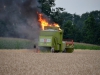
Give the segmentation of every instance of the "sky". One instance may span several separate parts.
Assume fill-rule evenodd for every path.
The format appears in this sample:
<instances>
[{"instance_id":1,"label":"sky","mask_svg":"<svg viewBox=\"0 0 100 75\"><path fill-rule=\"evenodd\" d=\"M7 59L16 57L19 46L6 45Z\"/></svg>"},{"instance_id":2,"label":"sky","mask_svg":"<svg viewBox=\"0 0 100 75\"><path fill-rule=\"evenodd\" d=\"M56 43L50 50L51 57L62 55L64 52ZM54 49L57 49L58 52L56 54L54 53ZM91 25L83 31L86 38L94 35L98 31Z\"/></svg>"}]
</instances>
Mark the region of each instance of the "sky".
<instances>
[{"instance_id":1,"label":"sky","mask_svg":"<svg viewBox=\"0 0 100 75\"><path fill-rule=\"evenodd\" d=\"M72 14L77 13L75 14L82 15L84 13L93 11L98 10L100 11L100 0L55 0L56 7L61 7L65 8L65 11Z\"/></svg>"}]
</instances>

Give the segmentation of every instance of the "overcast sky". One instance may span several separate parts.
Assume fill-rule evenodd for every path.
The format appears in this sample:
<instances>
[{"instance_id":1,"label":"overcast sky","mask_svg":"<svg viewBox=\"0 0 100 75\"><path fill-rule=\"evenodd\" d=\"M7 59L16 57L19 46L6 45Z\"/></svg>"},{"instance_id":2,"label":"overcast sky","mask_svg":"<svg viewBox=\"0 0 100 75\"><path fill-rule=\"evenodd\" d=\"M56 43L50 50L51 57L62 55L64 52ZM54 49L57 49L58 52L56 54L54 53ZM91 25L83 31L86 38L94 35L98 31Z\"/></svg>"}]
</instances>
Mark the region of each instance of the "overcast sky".
<instances>
[{"instance_id":1,"label":"overcast sky","mask_svg":"<svg viewBox=\"0 0 100 75\"><path fill-rule=\"evenodd\" d=\"M100 10L100 0L55 0L56 7L62 7L66 9L65 11L67 11L67 12L72 14L77 13L75 14L81 15L81 14L95 10Z\"/></svg>"}]
</instances>

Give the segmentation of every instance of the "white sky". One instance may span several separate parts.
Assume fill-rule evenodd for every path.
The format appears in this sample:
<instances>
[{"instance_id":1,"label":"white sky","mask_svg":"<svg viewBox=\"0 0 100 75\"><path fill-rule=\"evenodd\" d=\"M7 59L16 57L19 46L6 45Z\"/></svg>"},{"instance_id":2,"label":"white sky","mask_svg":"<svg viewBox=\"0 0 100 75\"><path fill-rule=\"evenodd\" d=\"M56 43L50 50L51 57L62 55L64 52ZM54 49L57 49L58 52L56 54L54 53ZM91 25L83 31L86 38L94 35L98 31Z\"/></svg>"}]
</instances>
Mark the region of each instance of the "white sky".
<instances>
[{"instance_id":1,"label":"white sky","mask_svg":"<svg viewBox=\"0 0 100 75\"><path fill-rule=\"evenodd\" d=\"M81 15L81 14L95 10L100 10L100 0L55 0L56 7L62 7L66 9L65 11L67 11L67 12L72 14L77 13L75 14Z\"/></svg>"}]
</instances>

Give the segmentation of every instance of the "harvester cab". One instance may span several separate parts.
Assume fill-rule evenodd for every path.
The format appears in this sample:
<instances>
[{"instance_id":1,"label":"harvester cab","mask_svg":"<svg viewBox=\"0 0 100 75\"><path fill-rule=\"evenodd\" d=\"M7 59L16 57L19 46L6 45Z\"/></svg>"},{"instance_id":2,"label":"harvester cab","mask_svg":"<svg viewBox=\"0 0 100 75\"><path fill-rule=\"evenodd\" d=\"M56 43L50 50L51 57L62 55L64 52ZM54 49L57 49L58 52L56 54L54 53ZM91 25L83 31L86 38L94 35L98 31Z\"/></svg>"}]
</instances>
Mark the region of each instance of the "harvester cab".
<instances>
[{"instance_id":1,"label":"harvester cab","mask_svg":"<svg viewBox=\"0 0 100 75\"><path fill-rule=\"evenodd\" d=\"M58 27L50 26L46 26L43 28L45 29L40 32L39 40L39 44L40 50L47 51L51 51L51 48L54 47L54 51L57 52L62 52L66 49L67 50L66 46L67 48L66 43L66 42L62 40L63 38L63 30L62 30ZM67 52L67 51L66 50L66 52ZM71 52L71 51L70 50L70 52Z\"/></svg>"}]
</instances>

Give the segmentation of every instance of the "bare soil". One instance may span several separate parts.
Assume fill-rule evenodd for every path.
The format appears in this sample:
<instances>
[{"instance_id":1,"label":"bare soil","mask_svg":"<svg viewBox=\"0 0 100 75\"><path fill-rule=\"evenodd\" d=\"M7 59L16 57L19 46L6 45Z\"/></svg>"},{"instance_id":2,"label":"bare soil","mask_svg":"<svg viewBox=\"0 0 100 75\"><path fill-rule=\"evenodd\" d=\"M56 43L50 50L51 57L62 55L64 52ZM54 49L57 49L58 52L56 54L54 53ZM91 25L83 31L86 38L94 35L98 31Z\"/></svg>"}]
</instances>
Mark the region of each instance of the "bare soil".
<instances>
[{"instance_id":1,"label":"bare soil","mask_svg":"<svg viewBox=\"0 0 100 75\"><path fill-rule=\"evenodd\" d=\"M0 75L100 75L100 51L94 50L76 50L72 53L35 53L34 50L0 50Z\"/></svg>"}]
</instances>

